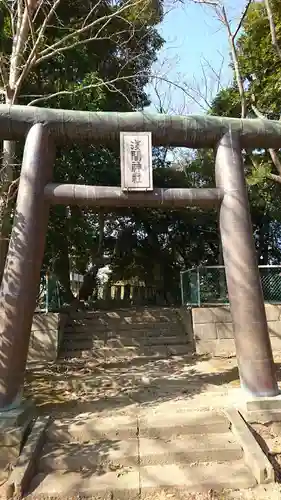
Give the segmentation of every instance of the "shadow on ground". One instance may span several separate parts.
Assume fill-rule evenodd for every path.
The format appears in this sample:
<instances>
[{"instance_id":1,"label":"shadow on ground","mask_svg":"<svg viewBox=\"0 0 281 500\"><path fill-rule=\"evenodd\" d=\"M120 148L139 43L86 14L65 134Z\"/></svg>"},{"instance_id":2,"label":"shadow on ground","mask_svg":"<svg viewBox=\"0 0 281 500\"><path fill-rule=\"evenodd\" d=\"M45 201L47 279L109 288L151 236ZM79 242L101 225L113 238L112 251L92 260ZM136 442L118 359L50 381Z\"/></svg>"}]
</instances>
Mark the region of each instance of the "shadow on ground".
<instances>
[{"instance_id":1,"label":"shadow on ground","mask_svg":"<svg viewBox=\"0 0 281 500\"><path fill-rule=\"evenodd\" d=\"M197 398L206 398L207 406L213 406L216 395L220 396L220 405L231 388L239 387L238 371L235 358L227 359L214 359L196 356L142 362L112 363L108 366L95 364L92 360L74 360L52 364L37 365L27 370L25 390L27 395L33 398L41 412L68 417L70 423L83 424L85 417L78 413L95 412L105 412L110 415L110 410L116 415L118 409L128 413L130 408L156 406L181 400L190 404L191 409L197 408ZM118 438L108 439L101 435L95 435L93 442L83 443L83 455L80 447L78 451L72 450L73 444L70 443L56 449L55 454L51 449L49 458L51 462L58 460L66 477L73 467L73 460L78 459L86 466L79 471L81 481L86 480L93 474L102 475L113 470L118 477L134 470L136 460L131 460L134 453L128 453L129 461L116 467L112 462L112 450L118 450L122 443ZM171 498L197 500L247 499L266 500L264 496L247 496L250 490L237 492L243 496L232 496L232 492L215 493L216 488L208 493L188 493L179 491L176 496L164 488L155 495L148 492L144 500L167 500ZM187 480L192 475L193 481L197 470L192 468L185 472ZM281 375L281 364L277 362L276 366L279 380ZM38 478L39 483L48 475L47 469ZM71 494L71 480L68 485ZM268 498L276 498L269 493ZM146 476L147 481L154 479ZM166 440L162 445L167 447Z\"/></svg>"},{"instance_id":2,"label":"shadow on ground","mask_svg":"<svg viewBox=\"0 0 281 500\"><path fill-rule=\"evenodd\" d=\"M37 365L29 368L26 373L25 393L27 397L32 397L42 412L68 412L72 410L84 412L120 409L135 405L153 405L169 401L182 399L189 400L206 391L213 393L218 392L229 387L239 387L238 371L235 359L214 360L201 356L188 356L142 362L113 363L106 365L98 365L90 360L74 360L52 364Z\"/></svg>"}]
</instances>

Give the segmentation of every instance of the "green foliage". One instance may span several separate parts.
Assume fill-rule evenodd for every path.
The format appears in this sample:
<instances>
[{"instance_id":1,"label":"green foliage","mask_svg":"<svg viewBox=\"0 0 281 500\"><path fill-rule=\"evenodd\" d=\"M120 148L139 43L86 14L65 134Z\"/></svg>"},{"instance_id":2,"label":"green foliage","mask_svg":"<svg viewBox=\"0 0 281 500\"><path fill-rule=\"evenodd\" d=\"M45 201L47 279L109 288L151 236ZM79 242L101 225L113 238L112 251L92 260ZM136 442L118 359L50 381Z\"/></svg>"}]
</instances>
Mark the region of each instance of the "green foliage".
<instances>
[{"instance_id":1,"label":"green foliage","mask_svg":"<svg viewBox=\"0 0 281 500\"><path fill-rule=\"evenodd\" d=\"M249 186L254 186L263 184L263 187L265 187L265 184L268 178L271 171L271 166L267 163L263 163L265 162L261 161L251 169L250 173L247 178L247 182Z\"/></svg>"},{"instance_id":2,"label":"green foliage","mask_svg":"<svg viewBox=\"0 0 281 500\"><path fill-rule=\"evenodd\" d=\"M237 41L238 63L242 78L244 83L245 95L247 103L247 117L256 119L256 114L252 108L253 104L265 117L279 119L281 106L280 92L279 92L281 77L281 60L272 44L267 13L263 2L253 2L243 23L243 30ZM250 199L251 212L259 259L261 264L271 260L280 262L280 249L281 219L279 207L280 191L280 185L270 181L270 173L277 173L268 152L261 150L244 152L245 168ZM231 86L221 90L215 98L212 104L211 114L226 116L240 117L241 110L240 97L233 73L233 82ZM271 0L278 41L281 43L281 6L279 0Z\"/></svg>"},{"instance_id":3,"label":"green foliage","mask_svg":"<svg viewBox=\"0 0 281 500\"><path fill-rule=\"evenodd\" d=\"M18 102L25 105L37 99L40 106L97 111L124 111L142 109L150 103L145 91L151 67L163 42L156 28L164 13L161 0L146 0L134 3L120 15L113 15L126 1L112 2L106 0L98 3L89 16L91 1L61 2L57 15L58 22L51 22L40 50L52 45L81 26L86 21L96 21L112 13L112 17L102 31L101 41L96 38L100 24L96 23L89 33L93 40L75 46L35 65L22 86ZM199 264L214 265L219 263L218 215L216 211L188 210L123 209L103 212L104 228L101 227L101 214L89 209L54 207L51 212L44 263L45 268L49 267L58 275L66 300L70 300L69 279L70 268L84 275L89 265L97 262L101 249L106 261L110 262L113 272L112 279L127 279L136 278L169 291L175 298L179 290L179 271ZM277 113L281 108L279 88L281 65L271 45L268 25L263 4L255 3L249 11L238 44L239 63L245 84L249 115L253 116L251 104L254 95L256 105L264 112ZM279 187L267 179L272 167L267 152L245 152L245 160L254 230L260 263L280 258L279 241L281 222L278 207ZM113 186L120 185L120 170L119 151L114 147L110 148L89 146L79 147L73 146L59 150L55 170L55 182ZM163 148L153 148L154 182L155 187L213 187L215 183L213 151L198 151L191 156L182 157L176 169L170 159L170 152ZM235 83L223 90L214 99L211 113L223 116L240 116L241 105L237 87ZM11 49L11 29L7 12L0 3L0 50L8 61ZM274 12L277 17L277 31L281 33L281 9L278 2L274 0ZM34 26L35 32L42 20L39 15ZM77 42L85 36L73 38L72 42ZM50 96L45 101L39 96Z\"/></svg>"},{"instance_id":4,"label":"green foliage","mask_svg":"<svg viewBox=\"0 0 281 500\"><path fill-rule=\"evenodd\" d=\"M212 103L212 106L209 114L220 116L239 117L241 112L241 103L239 93L237 88L234 83L232 87L222 89L215 97Z\"/></svg>"},{"instance_id":5,"label":"green foliage","mask_svg":"<svg viewBox=\"0 0 281 500\"><path fill-rule=\"evenodd\" d=\"M147 97L144 91L144 87L148 81L148 74L151 64L155 60L157 51L162 45L163 41L155 27L162 18L162 4L155 0L145 0L138 2L127 0L112 3L108 0L98 2L94 9L91 0L80 0L75 2L68 0L59 4L54 15L45 32L45 36L38 47L38 60L24 80L18 100L19 104L27 104L33 99L29 96L49 96L65 90L76 91L74 95L63 95L40 101L40 105L78 109L129 110L148 104ZM0 6L0 49L8 71L12 47L12 30L9 11L3 2ZM60 42L65 37L90 24L91 28L66 40L50 58L41 61L40 53ZM50 6L41 9L33 22L34 38L38 33ZM21 64L23 68L32 48L32 37L30 34L21 58ZM85 86L93 85L92 90L88 89L86 94L77 91Z\"/></svg>"},{"instance_id":6,"label":"green foliage","mask_svg":"<svg viewBox=\"0 0 281 500\"><path fill-rule=\"evenodd\" d=\"M150 68L163 41L156 28L163 15L162 0L144 0L140 2L125 0L97 2L95 6L90 0L66 1L60 3L37 50L37 59L22 84L17 100L19 104L33 104L58 108L76 109L94 111L124 111L140 109L149 104L145 89L148 82ZM87 267L95 258L99 243L99 232L98 215L90 210L83 210L76 208L54 207L51 212L44 263L44 268L48 267L55 270L67 295L69 283L68 276L70 266L84 274ZM58 151L55 169L55 180L59 182L68 182L88 184L120 185L119 151L106 149L101 144L100 148L75 146ZM9 69L13 40L11 18L6 4L2 2L0 6L0 46L1 60L7 73ZM32 24L33 38L37 36L50 5L41 9ZM40 55L75 31L75 36L65 41L53 55L51 59L40 60ZM23 69L34 44L30 33L19 61ZM91 22L92 28L82 33L76 31Z\"/></svg>"},{"instance_id":7,"label":"green foliage","mask_svg":"<svg viewBox=\"0 0 281 500\"><path fill-rule=\"evenodd\" d=\"M276 112L280 117L280 106L281 102L280 95L281 61L275 49L272 44L266 10L263 2L254 2L243 25L243 32L238 41L239 64L247 88L247 92L249 99L254 97L258 109L268 115ZM278 41L281 42L281 8L279 0L273 0L271 2Z\"/></svg>"}]
</instances>

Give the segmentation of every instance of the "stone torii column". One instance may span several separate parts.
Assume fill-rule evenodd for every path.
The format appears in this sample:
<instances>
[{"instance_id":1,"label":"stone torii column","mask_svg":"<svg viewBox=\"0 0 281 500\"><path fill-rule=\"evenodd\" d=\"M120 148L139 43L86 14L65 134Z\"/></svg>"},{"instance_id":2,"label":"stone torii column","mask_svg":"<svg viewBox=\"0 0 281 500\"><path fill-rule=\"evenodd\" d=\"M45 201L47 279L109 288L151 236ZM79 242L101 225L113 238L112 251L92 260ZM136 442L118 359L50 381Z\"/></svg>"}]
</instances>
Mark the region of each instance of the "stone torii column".
<instances>
[{"instance_id":1,"label":"stone torii column","mask_svg":"<svg viewBox=\"0 0 281 500\"><path fill-rule=\"evenodd\" d=\"M47 126L37 124L32 126L27 136L24 152L14 220L0 293L0 309L1 313L0 328L0 410L8 410L19 405L20 393L23 386L25 367L27 358L30 332L37 298L37 286L39 282L49 215L49 203L44 196L44 189L47 183L51 181L55 156L55 145L49 134Z\"/></svg>"},{"instance_id":2,"label":"stone torii column","mask_svg":"<svg viewBox=\"0 0 281 500\"><path fill-rule=\"evenodd\" d=\"M44 245L50 203L78 203L95 206L131 206L135 203L144 206L189 206L195 200L206 203L221 202L220 217L221 233L239 368L242 385L255 396L275 396L278 392L268 331L250 218L248 201L240 150L241 146L271 147L280 142L280 122L267 124L269 132L261 121L229 119L216 117L155 117L147 118L141 113L118 114L80 112L64 110L31 109L19 106L0 106L0 131L3 139L21 140L29 129L25 146L14 222L0 294L1 315L0 330L0 409L11 409L19 403L17 397L23 383L30 331L44 250ZM195 193L191 190L155 190L150 193L124 195L119 188L77 186L74 192L71 186L59 185L50 185L55 155L54 136L57 141L100 143L115 140L121 126L123 130L150 130L154 135L156 144L166 144L190 147L209 147L219 140L216 163L216 180L218 189ZM235 134L226 130L228 125L236 129ZM35 124L40 118L47 125ZM241 134L241 145L238 138Z\"/></svg>"},{"instance_id":3,"label":"stone torii column","mask_svg":"<svg viewBox=\"0 0 281 500\"><path fill-rule=\"evenodd\" d=\"M239 135L230 131L221 140L218 145L216 157L216 185L224 191L224 195L220 209L220 228L225 268L229 299L234 331L234 336L241 386L250 394L256 396L277 396L278 388L267 324L264 301L259 272L249 206Z\"/></svg>"}]
</instances>

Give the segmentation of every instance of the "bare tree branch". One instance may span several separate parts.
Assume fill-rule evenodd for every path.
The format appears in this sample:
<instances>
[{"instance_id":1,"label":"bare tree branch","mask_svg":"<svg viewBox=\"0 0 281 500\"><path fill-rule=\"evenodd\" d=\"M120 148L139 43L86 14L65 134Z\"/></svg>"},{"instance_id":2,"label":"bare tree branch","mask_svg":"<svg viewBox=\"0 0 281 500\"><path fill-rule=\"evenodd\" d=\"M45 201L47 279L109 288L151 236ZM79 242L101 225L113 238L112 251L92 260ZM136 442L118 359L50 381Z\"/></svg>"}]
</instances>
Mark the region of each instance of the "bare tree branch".
<instances>
[{"instance_id":1,"label":"bare tree branch","mask_svg":"<svg viewBox=\"0 0 281 500\"><path fill-rule=\"evenodd\" d=\"M93 28L95 26L100 24L104 22L104 24L101 29L104 29L105 25L106 25L114 18L130 8L134 5L138 4L142 2L142 0L137 0L132 4L132 0L128 0L117 12L113 12L107 15L102 16L96 19L87 25L80 28L65 36L55 43L43 50L40 54L41 57L47 54L51 56L55 55L58 48L65 45L65 43L77 36L81 35Z\"/></svg>"},{"instance_id":2,"label":"bare tree branch","mask_svg":"<svg viewBox=\"0 0 281 500\"><path fill-rule=\"evenodd\" d=\"M17 49L18 45L18 40L20 35L23 16L23 5L22 0L17 1L17 21L16 25L15 34L13 38L12 48L10 62L9 82L9 86L11 86L11 81L15 76L16 78L16 69L18 61L18 53Z\"/></svg>"},{"instance_id":3,"label":"bare tree branch","mask_svg":"<svg viewBox=\"0 0 281 500\"><path fill-rule=\"evenodd\" d=\"M193 94L191 94L186 85L178 84L180 83L171 80L167 78L160 75L154 74L149 74L150 78L155 80L162 81L169 84L175 88L182 91L185 96L187 97L191 100L195 102L199 105L200 105L200 101L197 102Z\"/></svg>"},{"instance_id":4,"label":"bare tree branch","mask_svg":"<svg viewBox=\"0 0 281 500\"><path fill-rule=\"evenodd\" d=\"M129 104L129 105L133 110L133 106L132 103L128 97L128 96L125 95L113 82L107 81L108 82L104 82L104 86L111 92L113 93L117 93L123 97L125 101ZM128 77L127 80L129 80Z\"/></svg>"},{"instance_id":5,"label":"bare tree branch","mask_svg":"<svg viewBox=\"0 0 281 500\"><path fill-rule=\"evenodd\" d=\"M15 34L15 18L14 13L16 5L16 1L13 1L12 3L6 0L2 0L2 2L5 6L5 8L9 13L11 24L12 37L14 38Z\"/></svg>"},{"instance_id":6,"label":"bare tree branch","mask_svg":"<svg viewBox=\"0 0 281 500\"><path fill-rule=\"evenodd\" d=\"M237 84L240 97L241 105L241 118L245 118L247 113L247 104L242 76L240 71L238 59L237 48L236 50L235 40L244 20L247 13L252 0L248 1L245 9L240 19L237 27L234 33L232 33L230 22L227 15L226 10L223 4L220 0L193 0L194 3L201 4L210 5L214 9L218 19L225 27L227 31L229 45L230 47L231 57L234 68L236 82Z\"/></svg>"},{"instance_id":7,"label":"bare tree branch","mask_svg":"<svg viewBox=\"0 0 281 500\"><path fill-rule=\"evenodd\" d=\"M37 3L37 7L35 12L33 16L33 21L34 23L36 19L42 8L44 4L44 0L39 0Z\"/></svg>"},{"instance_id":8,"label":"bare tree branch","mask_svg":"<svg viewBox=\"0 0 281 500\"><path fill-rule=\"evenodd\" d=\"M128 76L124 76L125 68L134 63L134 59L141 56L128 57L124 48L135 37L137 29L143 29L138 24L142 18L142 13L147 7L147 2L142 0L113 0L104 4L104 0L94 0L88 4L86 13L69 26L64 26L59 16L59 9L64 2L60 0L2 0L6 8L5 19L10 18L12 47L11 54L6 60L0 53L0 99L4 94L6 103L11 105L15 104L21 95L21 89L28 76L35 66L58 55L62 55L76 47L93 42L99 43L110 39L118 42L119 58L114 75L107 81L98 78L91 84L71 89L58 91L48 95L37 96L29 102L29 106L44 102L67 95L72 95L95 88L104 88L111 92L119 93L132 109L133 104L117 83L124 81L128 83L143 77L149 79L149 74L145 72L137 72L138 64L134 64L135 69L127 70ZM3 141L3 170L1 175L3 179L2 186L4 190L0 195L0 239L7 240L11 211L11 206L5 204L5 200L10 198L14 192L15 162L15 143L11 141ZM60 28L61 39L57 37L48 43L48 30ZM114 19L121 22L120 30L113 30L111 24ZM136 13L139 17L136 21L131 19L131 13L132 9L137 9ZM0 281L2 264L1 255L5 253L0 244ZM150 26L145 20L146 30L144 36L149 36ZM137 41L142 44L140 35ZM127 62L122 65L122 59Z\"/></svg>"},{"instance_id":9,"label":"bare tree branch","mask_svg":"<svg viewBox=\"0 0 281 500\"><path fill-rule=\"evenodd\" d=\"M277 150L271 149L268 150L271 157L272 161L276 168L280 176L281 176L281 163L276 151Z\"/></svg>"},{"instance_id":10,"label":"bare tree branch","mask_svg":"<svg viewBox=\"0 0 281 500\"><path fill-rule=\"evenodd\" d=\"M232 35L234 40L235 40L241 28L245 18L248 12L249 8L252 3L252 0L248 0L248 1L245 8L243 13L241 17L240 18L238 25L233 35Z\"/></svg>"},{"instance_id":11,"label":"bare tree branch","mask_svg":"<svg viewBox=\"0 0 281 500\"><path fill-rule=\"evenodd\" d=\"M88 21L88 20L94 12L99 7L101 3L101 0L99 0L92 8L89 12L85 18L83 23L82 26L83 27L85 27Z\"/></svg>"},{"instance_id":12,"label":"bare tree branch","mask_svg":"<svg viewBox=\"0 0 281 500\"><path fill-rule=\"evenodd\" d=\"M6 94L6 88L8 84L8 78L7 74L5 70L4 58L2 54L0 56L0 75L3 86L3 92L0 92Z\"/></svg>"},{"instance_id":13,"label":"bare tree branch","mask_svg":"<svg viewBox=\"0 0 281 500\"><path fill-rule=\"evenodd\" d=\"M215 76L217 84L216 89L216 95L222 88L221 80L222 78L222 73L225 60L224 56L222 56L221 61L221 63L218 71L214 68L206 58L203 58L203 60L207 66L213 74Z\"/></svg>"},{"instance_id":14,"label":"bare tree branch","mask_svg":"<svg viewBox=\"0 0 281 500\"><path fill-rule=\"evenodd\" d=\"M57 49L53 52L48 53L43 56L39 57L35 60L33 61L34 65L38 65L44 61L45 61L51 58L60 53L62 53L72 49L80 45L85 45L93 41L101 41L110 40L109 36L105 37L101 37L95 36L90 38L82 40L79 40L70 45L63 47ZM125 30L118 32L115 33L115 35L119 35L125 32Z\"/></svg>"},{"instance_id":15,"label":"bare tree branch","mask_svg":"<svg viewBox=\"0 0 281 500\"><path fill-rule=\"evenodd\" d=\"M269 175L268 173L268 178L280 184L281 184L281 175L278 175L271 173Z\"/></svg>"},{"instance_id":16,"label":"bare tree branch","mask_svg":"<svg viewBox=\"0 0 281 500\"><path fill-rule=\"evenodd\" d=\"M227 29L228 39L231 51L231 56L232 60L241 103L241 118L246 118L247 106L243 81L240 70L238 57L235 40L241 28L249 9L250 5L252 4L252 0L248 0L245 8L236 29L233 34L232 32L230 24L224 5L219 1L192 0L195 3L210 5L214 8L219 20L220 20ZM265 0L265 4L269 21L272 44L275 48L281 60L281 49L277 40L276 27L274 22L272 8L271 10L270 0ZM272 180L281 184L281 162L276 151L273 149L268 149L272 162L278 173L278 175L270 173L268 177ZM257 117L261 119L267 119L253 104L252 109Z\"/></svg>"},{"instance_id":17,"label":"bare tree branch","mask_svg":"<svg viewBox=\"0 0 281 500\"><path fill-rule=\"evenodd\" d=\"M33 23L32 18L32 12L29 5L29 0L24 0L25 4L25 6L27 14L28 21L29 27L30 32L33 44L34 45L35 45L35 41L36 37L35 35Z\"/></svg>"},{"instance_id":18,"label":"bare tree branch","mask_svg":"<svg viewBox=\"0 0 281 500\"><path fill-rule=\"evenodd\" d=\"M67 95L72 95L88 90L101 87L106 87L110 88L110 86L117 92L121 93L121 91L114 86L115 83L122 81L128 81L138 77L142 74L141 72L130 75L122 76L118 75L118 76L110 80L104 81L100 79L97 83L86 85L76 89L59 91L48 95L44 95L40 96L33 100L28 103L27 106L32 106L36 105L41 102L50 100L56 97ZM122 93L122 96L129 102L126 96ZM143 76L147 76L147 73L143 73L143 75Z\"/></svg>"},{"instance_id":19,"label":"bare tree branch","mask_svg":"<svg viewBox=\"0 0 281 500\"><path fill-rule=\"evenodd\" d=\"M33 65L38 64L53 57L57 54L70 50L76 46L88 43L92 41L96 41L108 39L108 37L100 37L101 33L106 27L112 19L120 16L120 13L124 12L134 5L135 6L143 0L134 0L133 4L131 0L127 0L127 2L120 7L118 11L113 12L107 15L102 16L70 33L53 44L47 47L38 54L37 50L50 20L54 14L61 0L56 0L47 14L38 33L36 41L25 63L20 76L16 84L16 92L18 93L23 81L27 76ZM97 31L96 35L82 40L77 40L77 37L89 31L95 26L102 25ZM116 35L123 33L124 29ZM96 4L94 11L97 7Z\"/></svg>"},{"instance_id":20,"label":"bare tree branch","mask_svg":"<svg viewBox=\"0 0 281 500\"><path fill-rule=\"evenodd\" d=\"M265 5L267 13L268 21L269 21L271 38L273 47L274 47L280 59L281 59L281 49L277 39L276 26L274 21L273 12L271 7L270 0L264 0Z\"/></svg>"},{"instance_id":21,"label":"bare tree branch","mask_svg":"<svg viewBox=\"0 0 281 500\"><path fill-rule=\"evenodd\" d=\"M241 102L241 118L245 118L247 113L247 105L245 95L243 80L241 74L238 60L238 56L235 43L235 39L231 31L230 23L227 16L226 11L224 6L221 7L222 17L222 21L226 28L227 29L228 37L231 53L232 63L233 61L235 75L238 88ZM238 33L236 29L236 35Z\"/></svg>"},{"instance_id":22,"label":"bare tree branch","mask_svg":"<svg viewBox=\"0 0 281 500\"><path fill-rule=\"evenodd\" d=\"M21 66L20 62L26 41L28 36L29 28L29 20L33 12L36 10L37 0L28 0L24 1L20 0L18 3L18 19L15 39L14 40L12 52L10 65L9 86L9 90L10 94L8 98L11 104L15 102L17 91L18 82L20 71Z\"/></svg>"},{"instance_id":23,"label":"bare tree branch","mask_svg":"<svg viewBox=\"0 0 281 500\"><path fill-rule=\"evenodd\" d=\"M40 50L40 45L43 39L46 30L50 25L51 18L56 15L56 11L62 0L55 0L51 3L40 0L18 0L14 2L17 6L17 15L15 12L13 19L17 21L16 33L13 42L13 49L10 62L10 71L8 84L4 85L3 91L6 92L6 102L13 104L16 100L18 96L23 82L26 78L34 65L38 64L75 47L95 41L104 41L109 39L109 36L102 36L102 33L106 28L113 18L120 18L128 24L128 29L115 32L113 36L119 36L123 34L129 32L129 41L127 40L122 45L129 42L135 34L135 26L127 19L123 17L124 13L134 6L138 5L142 6L144 0L127 0L112 12L88 22L91 16L98 8L102 4L102 0L98 0L90 9L81 26L66 35L51 45ZM37 33L34 28L34 22L42 8L44 11L44 18ZM32 46L26 61L22 62L23 55L27 46L29 35L32 40ZM81 36L90 32L94 27L98 27L95 34L81 40ZM2 80L4 77L3 64L1 70ZM54 95L48 95L45 99L50 100ZM38 99L44 100L43 96ZM48 8L44 9L47 3ZM112 81L107 83L112 85Z\"/></svg>"},{"instance_id":24,"label":"bare tree branch","mask_svg":"<svg viewBox=\"0 0 281 500\"><path fill-rule=\"evenodd\" d=\"M193 0L193 3L204 5L209 5L215 7L213 6L217 7L218 5L218 1L214 0Z\"/></svg>"},{"instance_id":25,"label":"bare tree branch","mask_svg":"<svg viewBox=\"0 0 281 500\"><path fill-rule=\"evenodd\" d=\"M84 86L80 88L69 90L65 90L54 93L47 95L38 96L33 100L28 103L27 106L33 106L38 104L42 102L50 100L54 98L66 95L72 95L88 90L96 88L105 87L112 91L120 93L131 106L131 103L128 99L126 95L119 89L114 85L121 81L129 81L141 76L148 77L153 80L158 81L162 81L169 84L182 91L186 95L190 98L192 98L191 94L187 91L185 87L179 84L159 75L155 74L149 74L146 72L139 72L131 75L122 76L118 76L111 80L106 81L100 80L96 83L91 84Z\"/></svg>"},{"instance_id":26,"label":"bare tree branch","mask_svg":"<svg viewBox=\"0 0 281 500\"><path fill-rule=\"evenodd\" d=\"M203 57L200 62L202 78L202 81L198 81L198 78L194 76L191 83L187 82L185 85L185 92L188 88L189 95L187 96L201 109L205 112L210 111L215 97L218 93L223 87L222 82L222 74L224 63L224 58L221 54L221 61L218 71L213 67L208 60Z\"/></svg>"},{"instance_id":27,"label":"bare tree branch","mask_svg":"<svg viewBox=\"0 0 281 500\"><path fill-rule=\"evenodd\" d=\"M273 149L269 149L268 151L272 160L273 163L280 176L281 176L281 162L276 151ZM252 109L257 117L261 119L266 120L267 118L255 107L257 106L251 105Z\"/></svg>"},{"instance_id":28,"label":"bare tree branch","mask_svg":"<svg viewBox=\"0 0 281 500\"><path fill-rule=\"evenodd\" d=\"M36 41L23 68L21 74L16 82L16 89L17 93L20 88L25 77L26 77L30 70L32 66L32 64L36 58L36 52L39 45L44 35L48 23L56 9L60 3L61 0L55 0L54 4L53 4L45 18L42 24Z\"/></svg>"}]
</instances>

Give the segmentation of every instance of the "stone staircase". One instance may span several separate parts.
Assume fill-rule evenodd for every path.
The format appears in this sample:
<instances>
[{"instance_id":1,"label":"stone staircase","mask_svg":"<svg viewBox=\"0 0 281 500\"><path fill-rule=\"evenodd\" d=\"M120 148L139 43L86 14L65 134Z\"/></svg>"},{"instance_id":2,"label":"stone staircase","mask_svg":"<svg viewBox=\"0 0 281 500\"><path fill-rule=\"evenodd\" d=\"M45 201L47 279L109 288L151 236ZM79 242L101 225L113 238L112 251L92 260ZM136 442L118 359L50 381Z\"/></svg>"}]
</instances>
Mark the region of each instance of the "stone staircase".
<instances>
[{"instance_id":1,"label":"stone staircase","mask_svg":"<svg viewBox=\"0 0 281 500\"><path fill-rule=\"evenodd\" d=\"M184 327L179 310L174 308L130 308L111 311L92 311L74 313L68 320L64 329L62 342L60 348L60 358L67 358L92 357L101 362L120 361L138 358L163 358L176 355L182 356L188 354L192 351L192 343Z\"/></svg>"},{"instance_id":2,"label":"stone staircase","mask_svg":"<svg viewBox=\"0 0 281 500\"><path fill-rule=\"evenodd\" d=\"M72 498L89 497L102 499L169 498L175 493L175 498L183 498L187 492L247 488L255 486L256 481L251 471L245 464L242 450L231 431L228 419L225 414L213 411L201 411L193 412L174 409L164 413L149 409L141 409L137 414L121 415L83 414L70 419L63 418L55 420L48 427L44 446L29 490L30 498ZM168 496L156 496L165 492Z\"/></svg>"}]
</instances>

